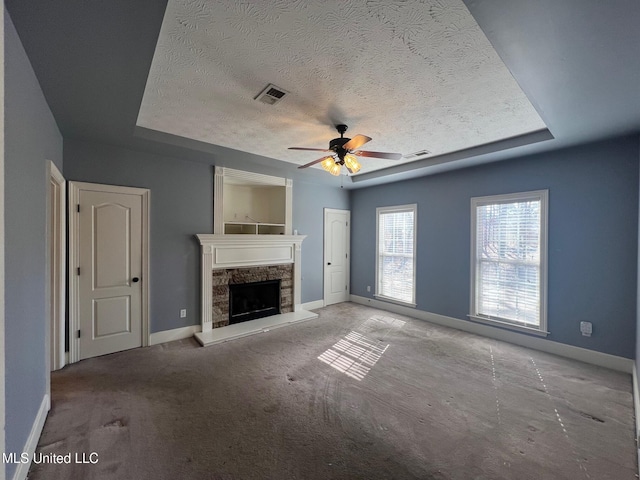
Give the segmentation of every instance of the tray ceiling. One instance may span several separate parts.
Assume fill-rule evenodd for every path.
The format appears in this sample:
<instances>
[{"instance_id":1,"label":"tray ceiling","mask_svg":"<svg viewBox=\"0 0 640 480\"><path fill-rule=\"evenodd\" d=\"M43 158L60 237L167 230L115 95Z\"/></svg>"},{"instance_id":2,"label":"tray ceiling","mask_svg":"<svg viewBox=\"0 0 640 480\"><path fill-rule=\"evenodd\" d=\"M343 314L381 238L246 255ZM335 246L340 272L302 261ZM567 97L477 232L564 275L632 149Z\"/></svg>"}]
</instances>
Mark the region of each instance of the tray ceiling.
<instances>
[{"instance_id":1,"label":"tray ceiling","mask_svg":"<svg viewBox=\"0 0 640 480\"><path fill-rule=\"evenodd\" d=\"M520 135L547 128L461 0L355 1L243 1L169 0L137 120L138 126L302 165L321 156L317 152L287 151L288 146L327 147L330 139L339 136L333 126L339 122L349 125L348 138L358 133L374 138L365 149L410 154L427 149L434 156ZM254 99L270 82L289 92L279 103L270 106ZM362 174L417 159L392 161L370 158L362 159Z\"/></svg>"}]
</instances>

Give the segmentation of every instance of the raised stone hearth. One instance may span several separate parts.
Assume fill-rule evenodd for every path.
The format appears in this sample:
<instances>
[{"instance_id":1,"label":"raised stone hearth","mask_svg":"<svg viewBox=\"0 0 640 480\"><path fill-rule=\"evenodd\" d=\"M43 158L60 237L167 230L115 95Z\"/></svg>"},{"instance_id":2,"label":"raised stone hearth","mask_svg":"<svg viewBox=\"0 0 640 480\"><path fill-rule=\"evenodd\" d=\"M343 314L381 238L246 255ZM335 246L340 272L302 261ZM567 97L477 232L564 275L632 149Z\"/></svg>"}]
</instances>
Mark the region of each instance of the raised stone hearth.
<instances>
[{"instance_id":1,"label":"raised stone hearth","mask_svg":"<svg viewBox=\"0 0 640 480\"><path fill-rule=\"evenodd\" d=\"M196 236L201 243L201 323L202 331L194 335L202 345L209 345L251 334L269 330L291 323L316 318L317 314L302 309L301 300L301 245L305 235L235 235L201 234ZM281 279L281 314L229 325L229 283L239 283L270 280Z\"/></svg>"},{"instance_id":2,"label":"raised stone hearth","mask_svg":"<svg viewBox=\"0 0 640 480\"><path fill-rule=\"evenodd\" d=\"M229 285L259 282L270 280L281 280L280 290L281 300L280 307L281 313L293 312L293 265L288 263L283 265L276 265L229 269L212 270L213 320L213 329L229 325Z\"/></svg>"}]
</instances>

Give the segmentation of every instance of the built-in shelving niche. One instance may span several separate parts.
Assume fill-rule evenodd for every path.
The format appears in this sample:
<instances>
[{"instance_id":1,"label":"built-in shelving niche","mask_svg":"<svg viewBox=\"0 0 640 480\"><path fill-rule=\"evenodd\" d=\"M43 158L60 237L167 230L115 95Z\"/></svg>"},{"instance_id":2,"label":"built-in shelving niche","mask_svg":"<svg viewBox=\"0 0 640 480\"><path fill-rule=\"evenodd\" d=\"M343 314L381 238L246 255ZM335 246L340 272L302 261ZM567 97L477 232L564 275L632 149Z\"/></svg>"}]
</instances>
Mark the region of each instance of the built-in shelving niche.
<instances>
[{"instance_id":1,"label":"built-in shelving niche","mask_svg":"<svg viewBox=\"0 0 640 480\"><path fill-rule=\"evenodd\" d=\"M224 167L216 167L214 183L214 234L291 235L292 231L292 180L284 178L265 175L231 169Z\"/></svg>"}]
</instances>

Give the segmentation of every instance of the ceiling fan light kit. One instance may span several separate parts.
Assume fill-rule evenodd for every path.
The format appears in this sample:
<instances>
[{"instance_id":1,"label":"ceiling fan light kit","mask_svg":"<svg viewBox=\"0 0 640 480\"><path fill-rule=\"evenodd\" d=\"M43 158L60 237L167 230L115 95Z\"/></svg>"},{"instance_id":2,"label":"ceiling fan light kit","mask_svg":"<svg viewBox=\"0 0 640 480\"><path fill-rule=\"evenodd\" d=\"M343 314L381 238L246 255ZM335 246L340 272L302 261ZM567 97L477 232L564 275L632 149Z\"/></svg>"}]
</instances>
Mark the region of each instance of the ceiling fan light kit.
<instances>
[{"instance_id":1,"label":"ceiling fan light kit","mask_svg":"<svg viewBox=\"0 0 640 480\"><path fill-rule=\"evenodd\" d=\"M341 165L332 157L326 157L321 163L322 168L327 171L331 174L335 176L339 176L341 169Z\"/></svg>"},{"instance_id":2,"label":"ceiling fan light kit","mask_svg":"<svg viewBox=\"0 0 640 480\"><path fill-rule=\"evenodd\" d=\"M351 173L357 173L361 168L361 166L356 157L352 154L346 154L344 158L344 161L345 167L351 171Z\"/></svg>"},{"instance_id":3,"label":"ceiling fan light kit","mask_svg":"<svg viewBox=\"0 0 640 480\"><path fill-rule=\"evenodd\" d=\"M299 167L301 169L320 163L323 169L335 176L339 176L343 164L352 175L360 171L361 166L356 156L382 158L394 160L399 160L403 155L399 153L378 152L359 150L356 149L373 139L364 135L357 135L352 138L345 138L344 135L348 127L343 124L336 125L336 130L340 133L341 137L332 139L329 144L329 149L324 149L301 147L291 147L288 149L299 150L316 151L333 152L330 156L320 158Z\"/></svg>"}]
</instances>

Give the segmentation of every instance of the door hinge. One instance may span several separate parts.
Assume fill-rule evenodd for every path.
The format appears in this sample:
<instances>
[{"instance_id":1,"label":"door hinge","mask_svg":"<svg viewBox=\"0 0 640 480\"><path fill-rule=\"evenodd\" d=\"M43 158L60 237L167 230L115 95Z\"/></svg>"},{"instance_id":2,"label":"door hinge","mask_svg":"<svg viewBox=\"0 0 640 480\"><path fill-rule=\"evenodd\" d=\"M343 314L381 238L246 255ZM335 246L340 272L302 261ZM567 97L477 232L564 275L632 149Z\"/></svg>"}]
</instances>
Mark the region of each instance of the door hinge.
<instances>
[{"instance_id":1,"label":"door hinge","mask_svg":"<svg viewBox=\"0 0 640 480\"><path fill-rule=\"evenodd\" d=\"M79 277L80 273L80 267L77 267L77 274Z\"/></svg>"},{"instance_id":2,"label":"door hinge","mask_svg":"<svg viewBox=\"0 0 640 480\"><path fill-rule=\"evenodd\" d=\"M80 204L77 204L77 211L79 214L80 210Z\"/></svg>"},{"instance_id":3,"label":"door hinge","mask_svg":"<svg viewBox=\"0 0 640 480\"><path fill-rule=\"evenodd\" d=\"M80 328L77 332L77 337L80 338L81 336L81 332Z\"/></svg>"},{"instance_id":4,"label":"door hinge","mask_svg":"<svg viewBox=\"0 0 640 480\"><path fill-rule=\"evenodd\" d=\"M349 222L346 222L346 226L348 227L349 226Z\"/></svg>"},{"instance_id":5,"label":"door hinge","mask_svg":"<svg viewBox=\"0 0 640 480\"><path fill-rule=\"evenodd\" d=\"M349 286L345 285L345 291L347 291L348 287Z\"/></svg>"}]
</instances>

